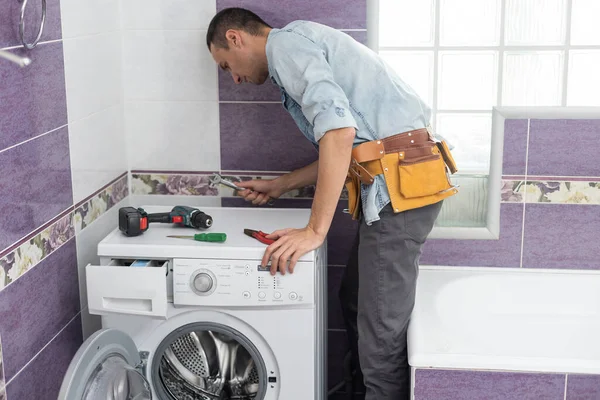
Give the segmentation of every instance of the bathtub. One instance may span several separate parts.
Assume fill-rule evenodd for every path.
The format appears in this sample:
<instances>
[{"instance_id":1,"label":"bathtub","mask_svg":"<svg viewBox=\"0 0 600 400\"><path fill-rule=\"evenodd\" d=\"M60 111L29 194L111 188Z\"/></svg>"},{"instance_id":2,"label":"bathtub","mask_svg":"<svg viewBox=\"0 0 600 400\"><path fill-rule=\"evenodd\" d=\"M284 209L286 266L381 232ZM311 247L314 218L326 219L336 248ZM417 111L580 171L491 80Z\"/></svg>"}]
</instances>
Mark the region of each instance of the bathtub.
<instances>
[{"instance_id":1,"label":"bathtub","mask_svg":"<svg viewBox=\"0 0 600 400\"><path fill-rule=\"evenodd\" d=\"M509 371L573 374L600 374L600 271L507 269L460 267L432 267L422 266L419 274L415 307L409 324L408 341L409 363L414 371L422 368Z\"/></svg>"}]
</instances>

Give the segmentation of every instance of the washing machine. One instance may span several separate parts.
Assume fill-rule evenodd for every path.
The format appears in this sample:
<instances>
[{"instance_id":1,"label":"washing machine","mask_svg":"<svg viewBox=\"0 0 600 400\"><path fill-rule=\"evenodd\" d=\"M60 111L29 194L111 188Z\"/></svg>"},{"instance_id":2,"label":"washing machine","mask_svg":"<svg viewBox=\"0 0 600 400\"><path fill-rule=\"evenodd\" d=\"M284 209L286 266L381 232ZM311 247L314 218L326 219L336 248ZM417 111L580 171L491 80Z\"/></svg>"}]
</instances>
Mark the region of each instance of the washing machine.
<instances>
[{"instance_id":1,"label":"washing machine","mask_svg":"<svg viewBox=\"0 0 600 400\"><path fill-rule=\"evenodd\" d=\"M221 244L167 237L171 235L193 235L196 230L169 224L151 224L146 232L136 237L126 237L117 228L98 244L99 264L86 266L86 286L89 312L101 316L102 328L87 339L76 353L62 383L58 400L146 400L213 400L217 399L262 400L324 400L326 396L326 243L301 257L293 273L271 275L268 269L260 265L266 245L243 234L245 228L268 232L287 227L303 228L307 224L311 211L298 209L216 208L201 209L213 218L213 225L205 231L227 233L227 240ZM143 208L150 213L169 212L169 207L148 206Z\"/></svg>"}]
</instances>

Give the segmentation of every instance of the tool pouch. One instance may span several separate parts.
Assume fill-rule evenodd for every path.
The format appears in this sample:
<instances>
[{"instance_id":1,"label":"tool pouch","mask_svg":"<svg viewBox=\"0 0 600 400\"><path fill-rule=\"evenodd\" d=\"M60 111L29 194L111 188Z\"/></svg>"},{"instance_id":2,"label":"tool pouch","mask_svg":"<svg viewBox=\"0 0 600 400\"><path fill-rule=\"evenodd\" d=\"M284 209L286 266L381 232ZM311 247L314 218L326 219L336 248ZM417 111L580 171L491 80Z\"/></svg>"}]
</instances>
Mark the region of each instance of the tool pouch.
<instances>
[{"instance_id":1,"label":"tool pouch","mask_svg":"<svg viewBox=\"0 0 600 400\"><path fill-rule=\"evenodd\" d=\"M398 168L399 172L399 190L403 197L408 199L429 196L439 193L451 188L451 184L447 175L444 161L436 144L431 141L421 146L409 148L400 153Z\"/></svg>"}]
</instances>

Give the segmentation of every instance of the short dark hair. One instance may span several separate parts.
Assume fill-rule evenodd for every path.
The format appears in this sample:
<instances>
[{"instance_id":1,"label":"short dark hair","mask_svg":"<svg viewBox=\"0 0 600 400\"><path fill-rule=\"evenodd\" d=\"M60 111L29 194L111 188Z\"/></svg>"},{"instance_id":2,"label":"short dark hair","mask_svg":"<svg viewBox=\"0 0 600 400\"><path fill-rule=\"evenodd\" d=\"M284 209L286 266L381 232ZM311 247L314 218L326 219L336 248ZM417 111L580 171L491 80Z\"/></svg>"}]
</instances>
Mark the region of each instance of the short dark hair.
<instances>
[{"instance_id":1,"label":"short dark hair","mask_svg":"<svg viewBox=\"0 0 600 400\"><path fill-rule=\"evenodd\" d=\"M228 43L225 35L228 29L240 29L254 36L259 36L263 28L272 28L268 24L257 15L249 10L241 8L226 8L217 13L210 22L207 33L206 40L209 50L212 43L216 47L228 49Z\"/></svg>"}]
</instances>

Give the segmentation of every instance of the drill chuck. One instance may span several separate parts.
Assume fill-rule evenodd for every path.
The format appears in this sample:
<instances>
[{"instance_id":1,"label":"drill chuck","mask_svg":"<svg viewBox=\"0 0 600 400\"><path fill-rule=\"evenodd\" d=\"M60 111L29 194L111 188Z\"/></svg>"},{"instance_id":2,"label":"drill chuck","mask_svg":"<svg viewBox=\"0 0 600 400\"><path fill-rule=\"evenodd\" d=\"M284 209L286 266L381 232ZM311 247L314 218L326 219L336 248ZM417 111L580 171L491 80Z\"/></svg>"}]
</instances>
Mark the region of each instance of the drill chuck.
<instances>
[{"instance_id":1,"label":"drill chuck","mask_svg":"<svg viewBox=\"0 0 600 400\"><path fill-rule=\"evenodd\" d=\"M201 229L206 229L212 226L213 220L211 219L213 218L208 215L198 210L198 211L194 213L191 219L193 227L195 227Z\"/></svg>"}]
</instances>

